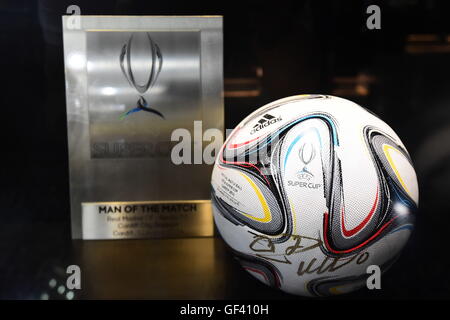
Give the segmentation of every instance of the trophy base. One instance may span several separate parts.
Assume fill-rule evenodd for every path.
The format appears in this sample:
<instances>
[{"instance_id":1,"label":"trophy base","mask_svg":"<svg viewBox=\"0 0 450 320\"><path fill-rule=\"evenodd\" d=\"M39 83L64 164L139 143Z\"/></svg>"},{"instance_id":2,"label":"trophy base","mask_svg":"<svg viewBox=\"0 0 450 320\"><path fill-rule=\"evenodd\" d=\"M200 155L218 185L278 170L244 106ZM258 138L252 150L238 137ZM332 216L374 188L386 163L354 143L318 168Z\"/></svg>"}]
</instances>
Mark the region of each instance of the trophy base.
<instances>
[{"instance_id":1,"label":"trophy base","mask_svg":"<svg viewBox=\"0 0 450 320\"><path fill-rule=\"evenodd\" d=\"M199 237L204 237L213 236L214 231L211 204L211 200L193 200L191 201L154 201L132 202L86 202L81 204L82 208L81 239L89 240L100 239L125 239L158 238Z\"/></svg>"}]
</instances>

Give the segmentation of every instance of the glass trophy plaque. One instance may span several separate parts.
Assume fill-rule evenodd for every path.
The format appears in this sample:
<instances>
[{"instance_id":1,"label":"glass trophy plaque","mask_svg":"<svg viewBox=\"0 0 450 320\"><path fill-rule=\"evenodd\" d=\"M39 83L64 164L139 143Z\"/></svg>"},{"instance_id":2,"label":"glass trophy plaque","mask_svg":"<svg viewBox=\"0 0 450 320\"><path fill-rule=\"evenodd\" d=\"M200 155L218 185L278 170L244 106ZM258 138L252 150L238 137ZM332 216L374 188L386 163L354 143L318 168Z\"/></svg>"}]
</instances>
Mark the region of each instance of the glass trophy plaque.
<instances>
[{"instance_id":1,"label":"glass trophy plaque","mask_svg":"<svg viewBox=\"0 0 450 320\"><path fill-rule=\"evenodd\" d=\"M195 161L178 164L173 161L172 150L180 142L172 135L179 128L192 139L192 150L200 143L203 147L202 132L212 127L223 132L223 61L222 18L218 16L192 16L186 17L154 16L63 16L63 26L70 179L72 235L74 239L105 239L210 236L214 233L210 201L210 177L212 166L204 161Z\"/></svg>"}]
</instances>

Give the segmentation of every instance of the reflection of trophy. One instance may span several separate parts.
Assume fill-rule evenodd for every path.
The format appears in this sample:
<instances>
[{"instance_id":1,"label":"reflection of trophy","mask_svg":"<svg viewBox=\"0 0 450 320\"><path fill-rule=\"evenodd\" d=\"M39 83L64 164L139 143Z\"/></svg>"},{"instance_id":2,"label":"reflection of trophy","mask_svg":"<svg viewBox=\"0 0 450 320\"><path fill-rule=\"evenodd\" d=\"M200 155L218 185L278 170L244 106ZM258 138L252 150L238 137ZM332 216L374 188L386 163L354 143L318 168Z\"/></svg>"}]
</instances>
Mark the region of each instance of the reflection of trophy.
<instances>
[{"instance_id":1,"label":"reflection of trophy","mask_svg":"<svg viewBox=\"0 0 450 320\"><path fill-rule=\"evenodd\" d=\"M158 111L149 107L147 102L143 95L146 92L152 88L155 83L162 68L163 60L160 49L150 36L149 33L133 33L127 42L122 48L120 55L120 65L122 72L131 86L137 90L140 97L137 102L137 107L134 108L125 112L121 115L121 119L133 113L143 110L157 115L164 119L164 116ZM148 73L145 77L145 81L140 83L137 77L137 73L143 74ZM138 39L144 41L143 43L139 43L136 39L138 36L144 39ZM139 67L134 70L133 65L135 68L134 59ZM137 45L143 45L148 47L144 49ZM149 56L145 57L146 53Z\"/></svg>"}]
</instances>

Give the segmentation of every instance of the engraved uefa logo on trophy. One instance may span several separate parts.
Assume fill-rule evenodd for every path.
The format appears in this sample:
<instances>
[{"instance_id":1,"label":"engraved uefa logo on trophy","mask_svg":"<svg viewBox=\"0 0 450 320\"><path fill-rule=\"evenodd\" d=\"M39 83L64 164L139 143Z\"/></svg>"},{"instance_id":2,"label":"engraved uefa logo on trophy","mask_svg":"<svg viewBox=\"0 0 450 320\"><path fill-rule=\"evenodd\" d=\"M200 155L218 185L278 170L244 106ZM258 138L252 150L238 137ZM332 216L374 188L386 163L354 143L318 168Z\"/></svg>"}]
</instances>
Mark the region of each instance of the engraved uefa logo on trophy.
<instances>
[{"instance_id":1,"label":"engraved uefa logo on trophy","mask_svg":"<svg viewBox=\"0 0 450 320\"><path fill-rule=\"evenodd\" d=\"M123 74L129 83L137 92L139 96L136 107L121 114L120 119L123 119L131 114L141 111L145 111L155 114L164 119L164 115L159 111L150 106L144 96L146 92L151 90L157 80L163 64L163 57L160 48L147 32L134 32L123 46L120 55L120 67Z\"/></svg>"}]
</instances>

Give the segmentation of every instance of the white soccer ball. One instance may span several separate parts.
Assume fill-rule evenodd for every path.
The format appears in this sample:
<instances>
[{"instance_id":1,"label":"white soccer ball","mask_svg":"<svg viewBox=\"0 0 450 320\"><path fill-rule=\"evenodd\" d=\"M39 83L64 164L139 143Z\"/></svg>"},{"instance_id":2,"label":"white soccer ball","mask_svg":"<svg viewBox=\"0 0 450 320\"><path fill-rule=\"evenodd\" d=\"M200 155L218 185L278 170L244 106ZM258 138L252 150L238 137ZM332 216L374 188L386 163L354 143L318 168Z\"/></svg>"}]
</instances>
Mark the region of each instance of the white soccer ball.
<instances>
[{"instance_id":1,"label":"white soccer ball","mask_svg":"<svg viewBox=\"0 0 450 320\"><path fill-rule=\"evenodd\" d=\"M323 95L300 95L279 100L262 107L243 120L230 134L217 157L212 176L212 195L214 220L221 235L246 270L261 281L290 293L308 296L322 296L350 292L366 285L368 277L379 268L383 272L393 263L410 236L413 226L414 214L418 205L418 187L416 175L409 154L398 136L385 122L355 103L341 98Z\"/></svg>"}]
</instances>

